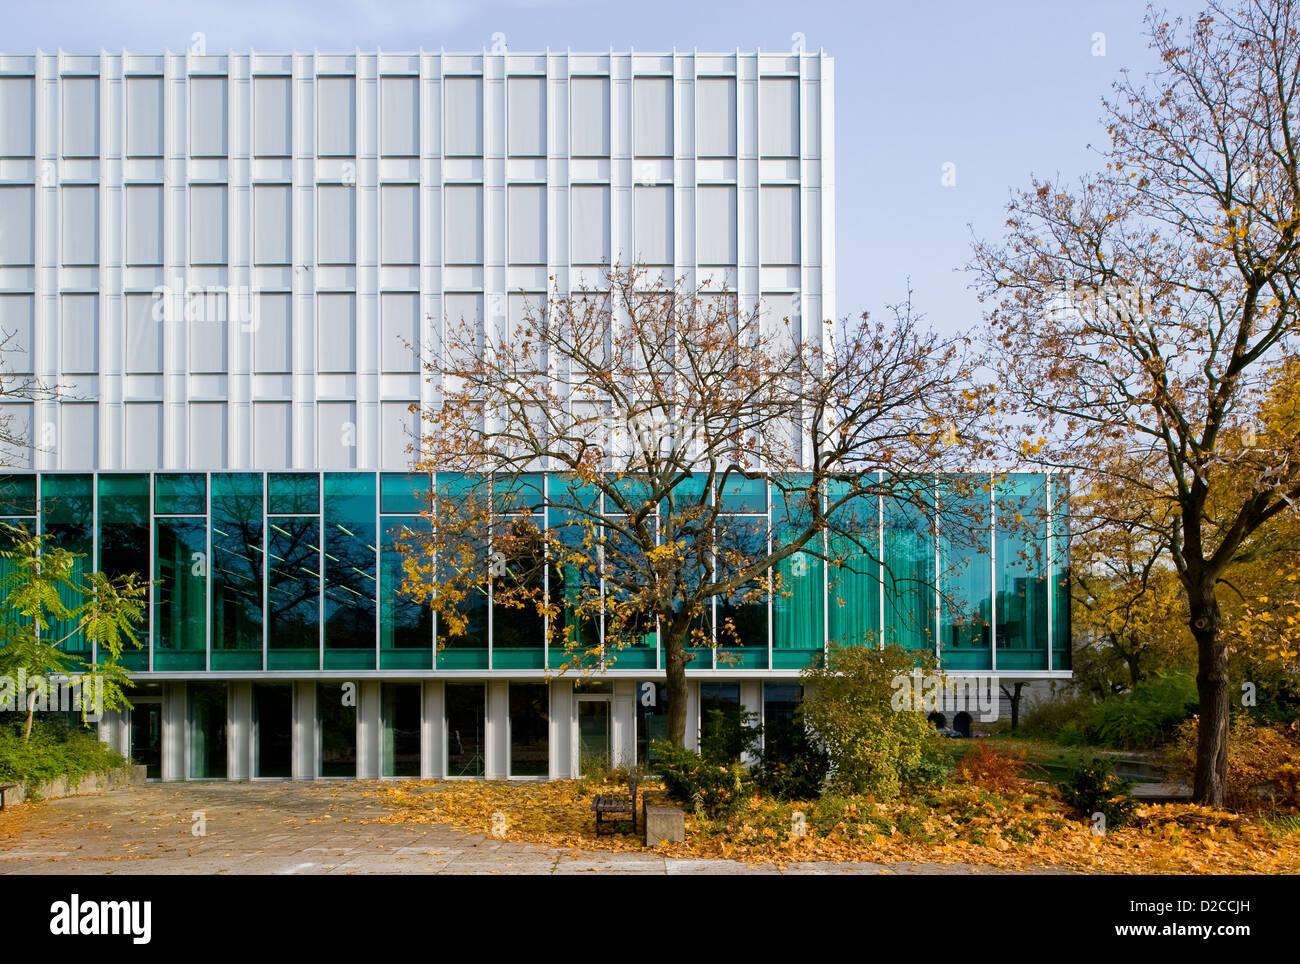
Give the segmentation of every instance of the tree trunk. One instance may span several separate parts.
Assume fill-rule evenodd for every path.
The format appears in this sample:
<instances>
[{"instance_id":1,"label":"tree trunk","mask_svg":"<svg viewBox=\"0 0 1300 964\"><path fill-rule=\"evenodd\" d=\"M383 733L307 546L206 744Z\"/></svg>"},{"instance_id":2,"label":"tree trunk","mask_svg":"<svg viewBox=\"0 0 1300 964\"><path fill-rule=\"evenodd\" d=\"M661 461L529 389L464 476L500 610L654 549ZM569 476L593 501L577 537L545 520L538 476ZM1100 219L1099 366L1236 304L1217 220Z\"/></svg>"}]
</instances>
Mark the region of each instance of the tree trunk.
<instances>
[{"instance_id":1,"label":"tree trunk","mask_svg":"<svg viewBox=\"0 0 1300 964\"><path fill-rule=\"evenodd\" d=\"M676 747L683 748L686 728L687 691L685 646L689 630L689 619L676 617L671 620L662 620L663 632L663 644L666 672L666 686L668 706L668 740Z\"/></svg>"},{"instance_id":2,"label":"tree trunk","mask_svg":"<svg viewBox=\"0 0 1300 964\"><path fill-rule=\"evenodd\" d=\"M1227 648L1221 634L1220 612L1213 586L1194 586L1189 590L1190 618L1189 624L1198 648L1199 729L1193 792L1193 802L1210 806L1224 805L1226 787L1230 697Z\"/></svg>"},{"instance_id":3,"label":"tree trunk","mask_svg":"<svg viewBox=\"0 0 1300 964\"><path fill-rule=\"evenodd\" d=\"M24 731L24 742L29 742L34 720L34 711L37 700L37 693L34 689L29 697L28 711Z\"/></svg>"}]
</instances>

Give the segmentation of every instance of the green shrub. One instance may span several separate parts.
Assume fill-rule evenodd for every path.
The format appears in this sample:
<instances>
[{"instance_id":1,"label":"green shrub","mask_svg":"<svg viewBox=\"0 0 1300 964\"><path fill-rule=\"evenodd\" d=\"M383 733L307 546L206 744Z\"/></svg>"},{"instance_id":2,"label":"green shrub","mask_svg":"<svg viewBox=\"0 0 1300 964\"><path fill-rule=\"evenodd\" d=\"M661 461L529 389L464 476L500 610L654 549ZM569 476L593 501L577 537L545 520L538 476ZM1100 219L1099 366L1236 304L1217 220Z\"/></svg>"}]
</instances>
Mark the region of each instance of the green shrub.
<instances>
[{"instance_id":1,"label":"green shrub","mask_svg":"<svg viewBox=\"0 0 1300 964\"><path fill-rule=\"evenodd\" d=\"M742 801L747 777L744 766L738 761L721 764L707 760L700 754L688 749L678 748L666 741L654 741L652 745L657 769L669 798L706 817L715 818L732 814Z\"/></svg>"},{"instance_id":2,"label":"green shrub","mask_svg":"<svg viewBox=\"0 0 1300 964\"><path fill-rule=\"evenodd\" d=\"M1067 694L1056 694L1050 699L1040 700L1030 705L1021 718L1019 729L1021 735L1041 737L1054 740L1065 745L1079 745L1088 742L1088 733L1092 723L1094 703L1090 696Z\"/></svg>"},{"instance_id":3,"label":"green shrub","mask_svg":"<svg viewBox=\"0 0 1300 964\"><path fill-rule=\"evenodd\" d=\"M1094 759L1090 762L1082 761L1071 768L1061 788L1063 798L1067 804L1076 809L1083 819L1090 821L1097 812L1103 814L1106 828L1118 828L1131 821L1138 803L1128 794L1132 786L1131 781L1117 777L1110 762L1102 759Z\"/></svg>"},{"instance_id":4,"label":"green shrub","mask_svg":"<svg viewBox=\"0 0 1300 964\"><path fill-rule=\"evenodd\" d=\"M808 738L800 712L788 731L769 731L756 779L759 789L770 796L782 800L811 800L820 796L829 765L827 754Z\"/></svg>"},{"instance_id":5,"label":"green shrub","mask_svg":"<svg viewBox=\"0 0 1300 964\"><path fill-rule=\"evenodd\" d=\"M127 760L112 747L97 740L92 732L68 725L65 721L53 717L35 720L29 742L23 739L21 722L0 726L0 782L26 782L32 785L39 785L66 776L74 783L90 773L102 773L126 765Z\"/></svg>"},{"instance_id":6,"label":"green shrub","mask_svg":"<svg viewBox=\"0 0 1300 964\"><path fill-rule=\"evenodd\" d=\"M1093 709L1092 731L1099 744L1124 749L1146 748L1167 742L1175 736L1179 725L1197 711L1198 695L1194 679L1186 673L1177 673L1139 683L1131 693L1120 695L1097 704Z\"/></svg>"},{"instance_id":7,"label":"green shrub","mask_svg":"<svg viewBox=\"0 0 1300 964\"><path fill-rule=\"evenodd\" d=\"M923 714L915 709L895 710L892 704L896 680L911 673L919 665L923 673L933 672L933 657L893 646L882 649L866 646L844 647L832 647L823 666L806 669L803 675L806 694L803 704L803 718L811 739L825 750L830 764L828 784L837 794L871 794L883 799L896 796L905 785L930 782L946 774L951 763L941 736Z\"/></svg>"}]
</instances>

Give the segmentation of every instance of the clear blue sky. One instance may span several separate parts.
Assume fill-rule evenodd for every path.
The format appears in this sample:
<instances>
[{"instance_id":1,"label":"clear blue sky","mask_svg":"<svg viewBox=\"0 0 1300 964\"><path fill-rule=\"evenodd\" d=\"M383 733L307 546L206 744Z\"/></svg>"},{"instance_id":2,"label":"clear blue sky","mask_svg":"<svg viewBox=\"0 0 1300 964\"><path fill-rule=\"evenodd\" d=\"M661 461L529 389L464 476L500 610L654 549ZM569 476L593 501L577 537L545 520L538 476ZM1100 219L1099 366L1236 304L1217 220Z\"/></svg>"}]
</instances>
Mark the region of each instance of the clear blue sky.
<instances>
[{"instance_id":1,"label":"clear blue sky","mask_svg":"<svg viewBox=\"0 0 1300 964\"><path fill-rule=\"evenodd\" d=\"M161 0L19 3L8 0L0 45L5 52L185 49L196 30L206 34L208 50L347 50L359 48L478 50L502 32L511 50L566 49L789 50L793 33L803 33L808 50L825 49L836 60L838 314L882 311L885 304L901 299L910 276L917 306L938 328L966 328L979 321L980 307L960 267L968 261L972 228L983 237L998 234L1010 188L1027 184L1030 173L1076 175L1098 164L1086 145L1103 143L1099 101L1123 66L1142 73L1155 65L1143 35L1141 0L894 0L890 2L702 2L602 3L591 0L311 0ZM1170 13L1194 16L1201 2L1167 0ZM943 186L942 167L955 164L956 186ZM1105 34L1105 56L1093 55L1096 33Z\"/></svg>"}]
</instances>

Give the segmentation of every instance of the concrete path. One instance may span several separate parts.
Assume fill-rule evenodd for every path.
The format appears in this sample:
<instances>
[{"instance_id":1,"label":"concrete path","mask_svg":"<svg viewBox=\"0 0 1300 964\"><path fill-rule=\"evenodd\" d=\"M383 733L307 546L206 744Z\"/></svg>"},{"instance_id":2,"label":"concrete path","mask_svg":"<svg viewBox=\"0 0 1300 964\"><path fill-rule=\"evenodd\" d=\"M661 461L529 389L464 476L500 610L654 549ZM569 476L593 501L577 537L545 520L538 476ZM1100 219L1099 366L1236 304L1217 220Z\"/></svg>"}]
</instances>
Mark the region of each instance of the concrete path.
<instances>
[{"instance_id":1,"label":"concrete path","mask_svg":"<svg viewBox=\"0 0 1300 964\"><path fill-rule=\"evenodd\" d=\"M442 825L362 824L383 814L386 807L365 795L367 784L348 782L157 783L15 808L0 815L0 874L570 874L593 873L711 874L944 874L1007 873L1001 869L960 864L800 863L780 868L728 860L691 860L668 858L649 852L582 852L468 834Z\"/></svg>"}]
</instances>

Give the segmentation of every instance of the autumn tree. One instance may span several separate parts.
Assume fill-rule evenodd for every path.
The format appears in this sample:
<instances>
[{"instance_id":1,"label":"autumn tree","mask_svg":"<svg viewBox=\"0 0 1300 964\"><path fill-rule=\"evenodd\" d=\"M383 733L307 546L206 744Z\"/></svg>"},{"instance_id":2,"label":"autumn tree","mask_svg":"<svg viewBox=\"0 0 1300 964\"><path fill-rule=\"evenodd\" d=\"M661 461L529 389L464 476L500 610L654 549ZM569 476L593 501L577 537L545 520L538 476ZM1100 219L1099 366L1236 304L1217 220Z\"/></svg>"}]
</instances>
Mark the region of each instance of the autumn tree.
<instances>
[{"instance_id":1,"label":"autumn tree","mask_svg":"<svg viewBox=\"0 0 1300 964\"><path fill-rule=\"evenodd\" d=\"M1255 532L1300 499L1299 425L1292 419L1259 432L1256 417L1278 362L1296 347L1300 172L1296 125L1300 80L1300 41L1294 0L1247 0L1232 8L1215 2L1191 24L1148 10L1148 33L1161 67L1142 80L1123 74L1103 104L1109 139L1102 170L1072 183L1037 179L1010 202L1004 240L976 243L973 264L982 296L994 302L990 315L1005 395L1002 411L1018 413L1011 433L1044 439L1043 460L1073 472L1079 489L1105 478L1122 480L1139 514L1166 511L1170 524L1160 535L1164 557L1176 571L1196 648L1200 707L1194 799L1211 805L1224 802L1230 698L1229 656L1220 603L1224 580Z\"/></svg>"},{"instance_id":2,"label":"autumn tree","mask_svg":"<svg viewBox=\"0 0 1300 964\"><path fill-rule=\"evenodd\" d=\"M550 649L570 668L606 668L635 648L661 646L667 679L668 737L680 747L686 732L686 668L695 655L716 647L721 661L741 654L748 638L766 640L768 594L788 594L817 558L835 562L835 546L851 545L876 557L877 495L915 504L934 517L934 472L966 466L982 396L967 386L966 340L941 337L923 328L905 304L886 322L826 323L767 317L761 307L742 308L734 295L665 283L639 267L615 268L600 291L554 292L545 305L532 305L522 320L490 319L485 327L449 319L438 355L425 362L438 399L423 411L419 467L437 476L425 531L406 540L404 590L431 606L449 636L468 631L474 601L490 594L494 611L516 610L528 633L548 632Z\"/></svg>"}]
</instances>

